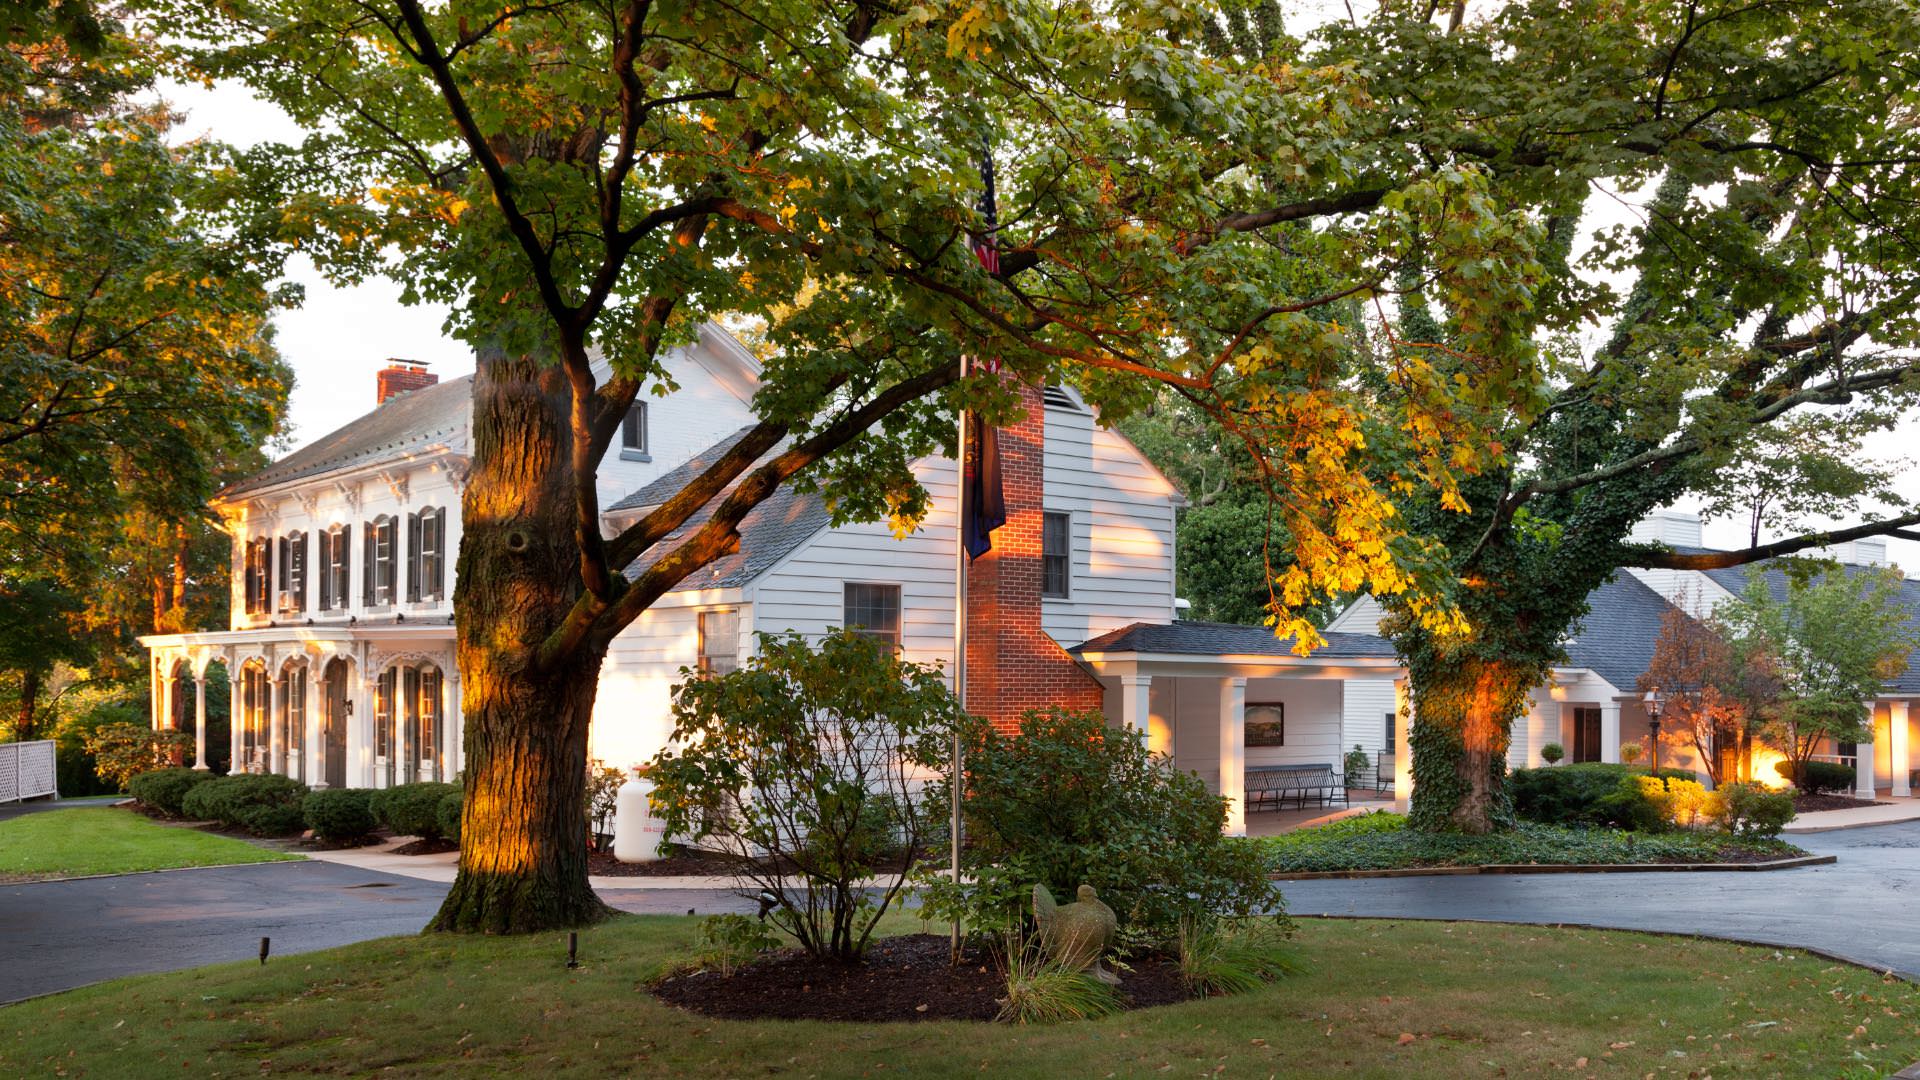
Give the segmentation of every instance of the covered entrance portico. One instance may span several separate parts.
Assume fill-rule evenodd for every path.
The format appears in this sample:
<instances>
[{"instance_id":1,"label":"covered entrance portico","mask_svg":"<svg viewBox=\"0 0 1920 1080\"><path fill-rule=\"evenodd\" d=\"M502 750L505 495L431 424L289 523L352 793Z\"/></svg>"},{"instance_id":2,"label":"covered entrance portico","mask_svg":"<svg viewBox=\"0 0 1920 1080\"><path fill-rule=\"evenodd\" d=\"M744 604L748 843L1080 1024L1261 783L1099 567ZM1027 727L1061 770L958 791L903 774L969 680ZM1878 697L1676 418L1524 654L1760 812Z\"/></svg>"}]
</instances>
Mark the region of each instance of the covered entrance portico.
<instances>
[{"instance_id":1,"label":"covered entrance portico","mask_svg":"<svg viewBox=\"0 0 1920 1080\"><path fill-rule=\"evenodd\" d=\"M1106 691L1107 717L1145 735L1150 750L1170 756L1177 768L1197 774L1228 802L1226 831L1235 836L1249 833L1249 816L1293 810L1291 802L1258 800L1249 808L1249 786L1262 787L1267 769L1312 775L1322 767L1336 783L1344 779L1344 758L1357 747L1369 757L1359 785L1372 791L1376 775L1391 775L1394 800L1403 803L1411 788L1404 753L1406 724L1401 670L1389 644L1371 635L1329 633L1327 644L1307 658L1294 655L1265 628L1194 622L1139 624L1093 639L1070 651L1099 678Z\"/></svg>"},{"instance_id":2,"label":"covered entrance portico","mask_svg":"<svg viewBox=\"0 0 1920 1080\"><path fill-rule=\"evenodd\" d=\"M205 689L210 667L223 663L231 684L230 771L283 774L316 787L383 787L420 780L450 780L462 766L461 718L452 626L417 625L284 627L144 637L153 671L152 727L195 732L194 767L209 768Z\"/></svg>"}]
</instances>

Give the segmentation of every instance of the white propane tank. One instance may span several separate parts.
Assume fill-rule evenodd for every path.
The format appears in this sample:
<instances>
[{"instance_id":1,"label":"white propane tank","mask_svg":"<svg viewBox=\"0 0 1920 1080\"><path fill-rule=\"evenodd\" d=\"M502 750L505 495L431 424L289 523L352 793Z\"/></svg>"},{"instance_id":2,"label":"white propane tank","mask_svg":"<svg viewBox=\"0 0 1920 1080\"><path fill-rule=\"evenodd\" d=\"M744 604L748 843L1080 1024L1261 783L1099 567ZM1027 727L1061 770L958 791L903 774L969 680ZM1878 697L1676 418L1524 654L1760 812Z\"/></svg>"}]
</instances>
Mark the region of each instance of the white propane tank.
<instances>
[{"instance_id":1,"label":"white propane tank","mask_svg":"<svg viewBox=\"0 0 1920 1080\"><path fill-rule=\"evenodd\" d=\"M654 789L653 783L636 770L621 786L616 795L613 854L617 861L629 863L645 863L660 859L659 847L665 838L665 822L653 812L651 795Z\"/></svg>"}]
</instances>

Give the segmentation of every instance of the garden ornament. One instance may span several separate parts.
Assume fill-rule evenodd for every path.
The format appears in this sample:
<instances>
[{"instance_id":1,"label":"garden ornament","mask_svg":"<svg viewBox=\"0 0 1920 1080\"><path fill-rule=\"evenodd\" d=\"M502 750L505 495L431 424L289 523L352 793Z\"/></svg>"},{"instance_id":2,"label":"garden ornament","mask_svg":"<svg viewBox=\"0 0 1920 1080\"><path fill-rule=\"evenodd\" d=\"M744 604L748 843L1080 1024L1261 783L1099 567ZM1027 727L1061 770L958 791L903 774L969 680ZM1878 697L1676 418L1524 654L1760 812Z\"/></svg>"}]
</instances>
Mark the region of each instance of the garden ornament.
<instances>
[{"instance_id":1,"label":"garden ornament","mask_svg":"<svg viewBox=\"0 0 1920 1080\"><path fill-rule=\"evenodd\" d=\"M1093 886L1080 884L1075 903L1058 905L1045 884L1035 884L1033 892L1033 912L1041 946L1048 956L1070 970L1082 971L1108 985L1117 985L1120 978L1102 965L1102 957L1113 941L1118 920L1112 909L1098 898Z\"/></svg>"}]
</instances>

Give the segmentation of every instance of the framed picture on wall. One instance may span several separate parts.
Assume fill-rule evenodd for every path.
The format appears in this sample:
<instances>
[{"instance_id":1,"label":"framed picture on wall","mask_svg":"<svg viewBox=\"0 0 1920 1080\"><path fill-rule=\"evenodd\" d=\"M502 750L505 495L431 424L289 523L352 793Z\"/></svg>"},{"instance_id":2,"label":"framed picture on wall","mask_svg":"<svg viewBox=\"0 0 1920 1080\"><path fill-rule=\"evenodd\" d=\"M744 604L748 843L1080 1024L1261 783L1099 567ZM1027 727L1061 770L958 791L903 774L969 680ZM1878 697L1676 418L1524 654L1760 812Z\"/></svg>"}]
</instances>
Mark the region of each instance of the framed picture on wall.
<instances>
[{"instance_id":1,"label":"framed picture on wall","mask_svg":"<svg viewBox=\"0 0 1920 1080\"><path fill-rule=\"evenodd\" d=\"M1245 746L1250 747L1279 747L1285 745L1284 717L1284 703L1260 703L1248 705L1244 711L1245 731Z\"/></svg>"}]
</instances>

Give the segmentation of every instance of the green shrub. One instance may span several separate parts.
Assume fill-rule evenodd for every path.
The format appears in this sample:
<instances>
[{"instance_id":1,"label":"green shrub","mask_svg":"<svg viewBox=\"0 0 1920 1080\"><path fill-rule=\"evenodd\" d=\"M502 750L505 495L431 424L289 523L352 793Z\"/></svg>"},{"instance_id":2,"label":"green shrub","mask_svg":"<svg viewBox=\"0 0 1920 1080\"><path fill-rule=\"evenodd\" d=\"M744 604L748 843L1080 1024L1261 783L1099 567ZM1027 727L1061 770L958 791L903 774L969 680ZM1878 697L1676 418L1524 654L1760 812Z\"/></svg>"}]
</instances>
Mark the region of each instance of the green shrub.
<instances>
[{"instance_id":1,"label":"green shrub","mask_svg":"<svg viewBox=\"0 0 1920 1080\"><path fill-rule=\"evenodd\" d=\"M190 790L215 778L210 772L182 767L156 770L135 775L129 782L129 790L133 797L145 806L171 817L180 817L184 812L182 802Z\"/></svg>"},{"instance_id":2,"label":"green shrub","mask_svg":"<svg viewBox=\"0 0 1920 1080\"><path fill-rule=\"evenodd\" d=\"M460 790L456 785L440 782L417 782L376 790L370 795L370 809L376 822L385 826L397 835L414 836L426 839L441 839L444 835L440 824L439 805L447 796Z\"/></svg>"},{"instance_id":3,"label":"green shrub","mask_svg":"<svg viewBox=\"0 0 1920 1080\"><path fill-rule=\"evenodd\" d=\"M330 843L347 843L360 839L375 829L376 823L369 805L371 791L366 789L330 788L310 791L302 804L303 818L317 839Z\"/></svg>"},{"instance_id":4,"label":"green shrub","mask_svg":"<svg viewBox=\"0 0 1920 1080\"><path fill-rule=\"evenodd\" d=\"M1555 765L1565 757L1564 748L1558 742L1550 742L1542 746L1540 753L1543 760L1550 766Z\"/></svg>"},{"instance_id":5,"label":"green shrub","mask_svg":"<svg viewBox=\"0 0 1920 1080\"><path fill-rule=\"evenodd\" d=\"M145 724L115 721L105 723L88 731L81 739L83 751L95 758L95 770L100 779L117 791L126 789L133 776L169 767L182 753L193 746L193 736L185 732L153 729Z\"/></svg>"},{"instance_id":6,"label":"green shrub","mask_svg":"<svg viewBox=\"0 0 1920 1080\"><path fill-rule=\"evenodd\" d=\"M1254 841L1270 852L1278 871L1295 873L1497 864L1642 864L1672 861L1723 862L1736 855L1760 855L1777 858L1806 854L1782 839L1732 835L1716 830L1670 830L1654 832L1631 832L1614 829L1546 825L1523 820L1510 830L1482 835L1424 833L1406 827L1404 815L1376 812Z\"/></svg>"},{"instance_id":7,"label":"green shrub","mask_svg":"<svg viewBox=\"0 0 1920 1080\"><path fill-rule=\"evenodd\" d=\"M708 916L700 924L698 933L701 950L698 961L704 966L718 970L723 977L730 977L740 968L762 954L779 946L780 939L764 921L743 914L731 913Z\"/></svg>"},{"instance_id":8,"label":"green shrub","mask_svg":"<svg viewBox=\"0 0 1920 1080\"><path fill-rule=\"evenodd\" d=\"M456 785L454 790L443 796L436 809L436 813L441 834L445 838L456 843L460 841L462 811L464 799L463 793Z\"/></svg>"},{"instance_id":9,"label":"green shrub","mask_svg":"<svg viewBox=\"0 0 1920 1080\"><path fill-rule=\"evenodd\" d=\"M918 777L946 757L926 758L925 750L946 746L960 709L937 668L902 661L886 643L853 632L836 631L814 644L801 635L760 635L757 655L744 668L718 676L688 672L675 697L673 741L652 762L656 801L670 835L700 841L736 857L738 884L776 897L768 917L813 956L858 961L884 911L901 897L913 853L942 812L917 796ZM884 886L871 892L860 883L878 878Z\"/></svg>"},{"instance_id":10,"label":"green shrub","mask_svg":"<svg viewBox=\"0 0 1920 1080\"><path fill-rule=\"evenodd\" d=\"M1619 777L1614 789L1595 803L1593 822L1581 821L1574 824L1612 826L1637 832L1658 832L1669 828L1672 823L1669 803L1664 790L1665 777L1655 778L1639 772Z\"/></svg>"},{"instance_id":11,"label":"green shrub","mask_svg":"<svg viewBox=\"0 0 1920 1080\"><path fill-rule=\"evenodd\" d=\"M1805 794L1842 793L1851 792L1855 787L1856 770L1852 767L1833 762L1811 761L1805 763L1804 769L1798 768L1792 761L1782 761L1776 764L1777 772Z\"/></svg>"},{"instance_id":12,"label":"green shrub","mask_svg":"<svg viewBox=\"0 0 1920 1080\"><path fill-rule=\"evenodd\" d=\"M298 828L298 809L307 792L306 785L287 777L271 774L238 774L214 779L191 788L181 801L183 816L196 820L214 821L229 827L245 829L258 835L283 835ZM295 813L283 812L290 807Z\"/></svg>"},{"instance_id":13,"label":"green shrub","mask_svg":"<svg viewBox=\"0 0 1920 1080\"><path fill-rule=\"evenodd\" d=\"M1343 760L1343 770L1345 786L1351 789L1359 786L1368 775L1372 766L1371 759L1362 745L1356 743L1352 750L1345 754Z\"/></svg>"},{"instance_id":14,"label":"green shrub","mask_svg":"<svg viewBox=\"0 0 1920 1080\"><path fill-rule=\"evenodd\" d=\"M1773 791L1755 783L1729 783L1719 790L1723 801L1724 826L1730 831L1739 835L1759 837L1776 837L1795 815L1791 793L1783 791Z\"/></svg>"},{"instance_id":15,"label":"green shrub","mask_svg":"<svg viewBox=\"0 0 1920 1080\"><path fill-rule=\"evenodd\" d=\"M1262 848L1253 842L1222 836L1226 805L1195 775L1175 769L1165 757L1151 754L1137 734L1108 726L1098 712L1029 711L1016 734L1006 735L976 717L961 722L967 785L963 881L956 885L944 875L945 858L918 874L925 910L936 919L959 918L976 932L1001 933L1020 925L1036 882L1060 896L1073 896L1081 884L1092 885L1117 915L1127 940L1136 945L1171 945L1182 923L1280 910L1281 898ZM944 778L930 787L928 802L944 808L950 798Z\"/></svg>"},{"instance_id":16,"label":"green shrub","mask_svg":"<svg viewBox=\"0 0 1920 1080\"><path fill-rule=\"evenodd\" d=\"M1610 763L1582 763L1548 768L1515 769L1510 775L1509 788L1513 795L1515 811L1520 818L1548 824L1581 825L1614 824L1631 828L1651 819L1622 791L1623 778L1647 776L1646 770ZM1677 770L1661 770L1661 777L1692 779L1693 773Z\"/></svg>"}]
</instances>

